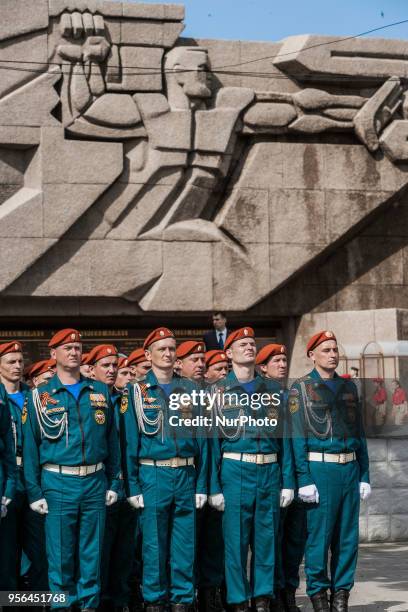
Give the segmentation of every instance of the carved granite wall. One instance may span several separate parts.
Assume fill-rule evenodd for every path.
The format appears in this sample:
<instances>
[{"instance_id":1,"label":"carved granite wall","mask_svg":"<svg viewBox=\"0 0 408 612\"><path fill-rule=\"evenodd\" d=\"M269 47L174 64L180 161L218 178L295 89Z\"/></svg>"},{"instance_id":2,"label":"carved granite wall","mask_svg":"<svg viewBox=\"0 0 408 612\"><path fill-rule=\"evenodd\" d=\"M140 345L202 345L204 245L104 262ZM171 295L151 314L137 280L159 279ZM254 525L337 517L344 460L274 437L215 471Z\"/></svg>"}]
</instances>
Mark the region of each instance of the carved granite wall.
<instances>
[{"instance_id":1,"label":"carved granite wall","mask_svg":"<svg viewBox=\"0 0 408 612\"><path fill-rule=\"evenodd\" d=\"M404 80L408 56L404 41L373 39L349 40L333 43L329 37L297 36L273 44L180 39L184 15L183 6L76 0L3 0L0 10L0 259L0 298L3 311L28 315L34 300L66 299L66 313L81 312L87 299L97 298L92 313L110 314L151 312L205 312L217 307L236 312L273 303L279 316L281 296L298 278L352 243L378 215L392 211L396 200L405 209L408 120ZM284 316L307 313L310 293L285 303ZM360 308L365 299L356 292L353 307Z\"/></svg>"}]
</instances>

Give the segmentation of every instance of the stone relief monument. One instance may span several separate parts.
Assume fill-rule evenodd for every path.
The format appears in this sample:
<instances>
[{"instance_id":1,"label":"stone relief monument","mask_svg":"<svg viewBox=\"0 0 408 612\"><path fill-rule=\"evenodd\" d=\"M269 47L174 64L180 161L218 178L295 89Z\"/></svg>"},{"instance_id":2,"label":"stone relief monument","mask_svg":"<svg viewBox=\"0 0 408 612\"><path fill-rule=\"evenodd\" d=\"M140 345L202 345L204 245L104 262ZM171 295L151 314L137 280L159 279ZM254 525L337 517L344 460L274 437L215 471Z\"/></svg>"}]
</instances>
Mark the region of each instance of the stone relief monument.
<instances>
[{"instance_id":1,"label":"stone relief monument","mask_svg":"<svg viewBox=\"0 0 408 612\"><path fill-rule=\"evenodd\" d=\"M204 315L215 308L240 313L253 323L282 320L282 338L290 347L292 377L305 372L304 341L318 329L337 329L345 364L362 367L362 348L370 341L387 344L408 340L408 210L405 202L408 183L408 46L407 41L301 35L269 43L182 39L184 8L180 5L131 3L96 0L1 0L0 11L0 308L3 317L30 322L31 317L127 317ZM408 533L406 507L408 463L405 440L370 440L375 497L361 515L363 539L407 539ZM381 375L396 378L408 370L400 356L378 354L378 360L388 360ZM394 502L391 510L387 502L391 488Z\"/></svg>"},{"instance_id":2,"label":"stone relief monument","mask_svg":"<svg viewBox=\"0 0 408 612\"><path fill-rule=\"evenodd\" d=\"M282 286L376 209L392 199L407 183L404 164L408 159L408 112L404 82L408 56L406 42L375 39L356 39L333 42L329 37L297 36L258 48L256 43L241 44L231 63L217 41L194 41L180 38L184 14L183 6L73 0L5 0L2 4L0 63L0 172L1 296L115 297L134 304L142 311L246 310ZM327 218L328 207L335 210L336 225ZM366 184L350 170L358 165ZM238 270L239 283L230 279L231 269ZM255 79L260 60L264 72ZM285 257L277 256L285 244Z\"/></svg>"}]
</instances>

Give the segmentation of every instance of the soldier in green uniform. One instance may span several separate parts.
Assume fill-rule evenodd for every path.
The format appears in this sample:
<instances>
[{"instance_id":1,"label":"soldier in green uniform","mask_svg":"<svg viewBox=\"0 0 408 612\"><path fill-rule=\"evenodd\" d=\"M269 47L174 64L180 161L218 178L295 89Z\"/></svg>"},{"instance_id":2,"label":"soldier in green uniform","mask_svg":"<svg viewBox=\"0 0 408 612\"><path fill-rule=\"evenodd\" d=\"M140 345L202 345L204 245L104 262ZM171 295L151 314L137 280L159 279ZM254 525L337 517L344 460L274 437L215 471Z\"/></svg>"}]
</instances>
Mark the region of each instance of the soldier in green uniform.
<instances>
[{"instance_id":1,"label":"soldier in green uniform","mask_svg":"<svg viewBox=\"0 0 408 612\"><path fill-rule=\"evenodd\" d=\"M282 606L285 612L301 612L296 604L296 599L295 595L300 583L299 569L303 559L306 537L306 517L305 504L296 495L294 501L286 508L281 510L279 533L277 580L279 591L275 595L280 598ZM264 346L257 355L256 363L264 377L277 381L284 389L285 406L286 411L288 392L287 387L288 365L286 346L282 344L272 343Z\"/></svg>"},{"instance_id":2,"label":"soldier in green uniform","mask_svg":"<svg viewBox=\"0 0 408 612\"><path fill-rule=\"evenodd\" d=\"M8 404L6 391L4 385L0 383L0 492L1 508L0 515L1 519L5 517L7 513L7 507L15 497L16 489L16 463L11 419Z\"/></svg>"},{"instance_id":3,"label":"soldier in green uniform","mask_svg":"<svg viewBox=\"0 0 408 612\"><path fill-rule=\"evenodd\" d=\"M205 364L206 368L204 377L207 384L208 385L214 384L217 380L224 378L228 373L228 360L224 350L215 349L206 352L205 357Z\"/></svg>"},{"instance_id":4,"label":"soldier in green uniform","mask_svg":"<svg viewBox=\"0 0 408 612\"><path fill-rule=\"evenodd\" d=\"M201 612L221 612L224 608L221 590L224 584L224 548L222 528L222 514L207 504L197 512L197 540L196 563L196 576L198 600L198 607ZM206 385L205 380L205 346L203 341L187 340L177 347L176 354L179 361L181 375L191 380L204 389Z\"/></svg>"},{"instance_id":5,"label":"soldier in green uniform","mask_svg":"<svg viewBox=\"0 0 408 612\"><path fill-rule=\"evenodd\" d=\"M274 596L275 588L276 554L279 524L279 509L290 504L294 495L294 479L293 464L290 442L286 435L284 407L281 387L274 381L263 378L255 372L256 346L253 328L245 327L229 334L224 347L227 356L232 362L232 371L213 386L216 398L213 420L216 424L219 436L211 439L210 505L224 512L223 525L225 548L225 573L228 603L238 612L247 612L249 599L258 612L281 609ZM251 548L251 576L248 582L247 567L249 548Z\"/></svg>"},{"instance_id":6,"label":"soldier in green uniform","mask_svg":"<svg viewBox=\"0 0 408 612\"><path fill-rule=\"evenodd\" d=\"M124 487L122 486L116 503L107 508L101 571L101 609L119 612L129 607L131 595L130 584L130 578L133 567L136 545L135 536L136 532L137 512L128 502L125 495ZM110 389L116 427L119 435L119 425L122 406L127 402L127 394L115 387L119 363L118 349L113 345L105 344L95 346L89 354L88 360L93 369L93 375L94 379L106 384Z\"/></svg>"},{"instance_id":7,"label":"soldier in green uniform","mask_svg":"<svg viewBox=\"0 0 408 612\"><path fill-rule=\"evenodd\" d=\"M23 349L21 343L13 341L0 345L0 374L7 393L12 425L17 468L16 489L16 494L7 509L7 514L0 526L0 539L2 543L0 550L0 590L19 590L23 584L20 578L20 571L23 552L28 562L28 569L24 571L25 585L29 590L38 591L48 591L48 569L45 545L45 533L44 528L45 518L32 510L29 505L24 483L22 450L23 446L22 433L22 413L24 405L28 400L29 387L21 382L24 370Z\"/></svg>"},{"instance_id":8,"label":"soldier in green uniform","mask_svg":"<svg viewBox=\"0 0 408 612\"><path fill-rule=\"evenodd\" d=\"M364 500L370 495L368 451L362 423L361 408L356 387L352 381L338 376L336 370L339 360L337 341L333 332L324 330L314 335L307 344L307 354L314 364L314 370L294 383L289 393L289 410L292 416L293 443L300 498L307 503L307 537L305 553L305 566L307 582L307 591L316 612L329 612L328 589L331 590L330 612L347 612L349 595L353 585L358 552L360 496ZM328 571L329 550L331 552L330 563L330 577Z\"/></svg>"},{"instance_id":9,"label":"soldier in green uniform","mask_svg":"<svg viewBox=\"0 0 408 612\"><path fill-rule=\"evenodd\" d=\"M176 357L176 341L172 331L164 327L160 327L149 334L144 343L145 353L152 366L144 381L129 386L129 404L123 411L123 425L126 444L124 474L129 502L137 508L143 508L142 519L143 541L143 593L147 612L160 612L168 602L174 612L185 612L192 607L195 593L194 576L196 509L202 508L207 498L207 440L188 422L195 416L199 416L201 406L194 403L193 392L197 391L196 385L187 379L172 375Z\"/></svg>"},{"instance_id":10,"label":"soldier in green uniform","mask_svg":"<svg viewBox=\"0 0 408 612\"><path fill-rule=\"evenodd\" d=\"M51 357L56 359L56 375L40 388L33 390L22 413L24 474L29 501L32 509L41 514L46 514L46 542L49 567L49 585L52 592L57 593L64 591L69 593L68 601L54 601L51 607L64 608L76 604L83 610L93 610L99 605L100 579L100 564L102 551L105 519L105 506L116 502L120 488L120 459L119 442L108 388L105 384L84 378L80 374L82 345L80 333L73 329L65 329L56 333L50 341Z\"/></svg>"}]
</instances>

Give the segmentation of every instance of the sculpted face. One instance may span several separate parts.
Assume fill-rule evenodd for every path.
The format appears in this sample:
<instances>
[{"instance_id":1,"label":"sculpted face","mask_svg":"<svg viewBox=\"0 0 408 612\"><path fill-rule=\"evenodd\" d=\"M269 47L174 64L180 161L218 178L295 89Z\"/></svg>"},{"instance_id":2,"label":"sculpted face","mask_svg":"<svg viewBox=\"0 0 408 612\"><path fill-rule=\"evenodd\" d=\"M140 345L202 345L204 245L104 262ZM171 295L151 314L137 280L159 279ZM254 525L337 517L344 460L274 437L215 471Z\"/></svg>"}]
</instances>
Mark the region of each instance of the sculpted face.
<instances>
[{"instance_id":1,"label":"sculpted face","mask_svg":"<svg viewBox=\"0 0 408 612\"><path fill-rule=\"evenodd\" d=\"M208 98L212 96L209 72L209 60L207 50L199 47L178 47L169 52L166 57L166 62L165 69L168 71L167 78L172 74L177 83L181 86L185 95L192 101L196 99L200 100Z\"/></svg>"}]
</instances>

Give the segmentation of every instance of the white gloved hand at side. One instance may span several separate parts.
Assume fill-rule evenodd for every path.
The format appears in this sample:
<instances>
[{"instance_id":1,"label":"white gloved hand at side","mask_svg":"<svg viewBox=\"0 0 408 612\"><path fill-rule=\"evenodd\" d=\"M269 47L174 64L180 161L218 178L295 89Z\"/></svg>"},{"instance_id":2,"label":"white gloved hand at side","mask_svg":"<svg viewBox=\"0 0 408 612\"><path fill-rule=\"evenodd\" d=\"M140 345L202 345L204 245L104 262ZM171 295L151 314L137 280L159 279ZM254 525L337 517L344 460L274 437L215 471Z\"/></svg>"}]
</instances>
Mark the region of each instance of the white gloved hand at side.
<instances>
[{"instance_id":1,"label":"white gloved hand at side","mask_svg":"<svg viewBox=\"0 0 408 612\"><path fill-rule=\"evenodd\" d=\"M11 502L12 501L11 498L10 498L3 496L1 499L1 504L5 506L8 506Z\"/></svg>"},{"instance_id":2,"label":"white gloved hand at side","mask_svg":"<svg viewBox=\"0 0 408 612\"><path fill-rule=\"evenodd\" d=\"M40 514L47 514L48 512L48 506L47 501L43 498L41 499L36 501L30 504L30 508L34 511Z\"/></svg>"},{"instance_id":3,"label":"white gloved hand at side","mask_svg":"<svg viewBox=\"0 0 408 612\"><path fill-rule=\"evenodd\" d=\"M1 502L0 509L0 518L5 518L7 515L7 506L6 506L2 503Z\"/></svg>"},{"instance_id":4,"label":"white gloved hand at side","mask_svg":"<svg viewBox=\"0 0 408 612\"><path fill-rule=\"evenodd\" d=\"M129 503L135 508L137 509L144 508L144 504L143 495L139 494L141 495L138 495L127 498Z\"/></svg>"},{"instance_id":5,"label":"white gloved hand at side","mask_svg":"<svg viewBox=\"0 0 408 612\"><path fill-rule=\"evenodd\" d=\"M117 502L118 496L119 495L115 492L111 490L107 490L106 493L105 500L105 504L106 506L110 506Z\"/></svg>"},{"instance_id":6,"label":"white gloved hand at side","mask_svg":"<svg viewBox=\"0 0 408 612\"><path fill-rule=\"evenodd\" d=\"M361 500L365 500L369 498L371 494L371 488L370 484L363 482L361 482L360 485L360 496Z\"/></svg>"},{"instance_id":7,"label":"white gloved hand at side","mask_svg":"<svg viewBox=\"0 0 408 612\"><path fill-rule=\"evenodd\" d=\"M290 505L292 502L294 498L294 490L290 489L282 489L280 493L280 508L284 508Z\"/></svg>"},{"instance_id":8,"label":"white gloved hand at side","mask_svg":"<svg viewBox=\"0 0 408 612\"><path fill-rule=\"evenodd\" d=\"M196 494L195 497L195 501L196 509L202 509L207 501L207 495L203 494Z\"/></svg>"},{"instance_id":9,"label":"white gloved hand at side","mask_svg":"<svg viewBox=\"0 0 408 612\"><path fill-rule=\"evenodd\" d=\"M316 486L314 484L300 487L298 492L299 498L303 501L307 503L319 503L319 494Z\"/></svg>"},{"instance_id":10,"label":"white gloved hand at side","mask_svg":"<svg viewBox=\"0 0 408 612\"><path fill-rule=\"evenodd\" d=\"M219 511L224 511L225 507L225 501L224 497L222 493L219 494L211 495L210 495L208 499L209 505L215 509Z\"/></svg>"}]
</instances>

